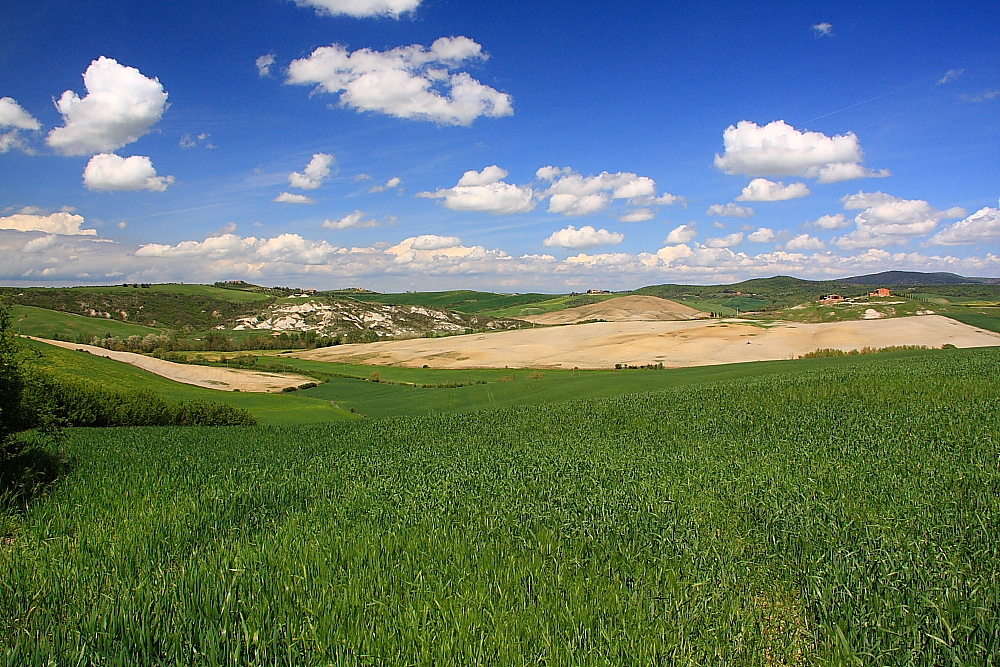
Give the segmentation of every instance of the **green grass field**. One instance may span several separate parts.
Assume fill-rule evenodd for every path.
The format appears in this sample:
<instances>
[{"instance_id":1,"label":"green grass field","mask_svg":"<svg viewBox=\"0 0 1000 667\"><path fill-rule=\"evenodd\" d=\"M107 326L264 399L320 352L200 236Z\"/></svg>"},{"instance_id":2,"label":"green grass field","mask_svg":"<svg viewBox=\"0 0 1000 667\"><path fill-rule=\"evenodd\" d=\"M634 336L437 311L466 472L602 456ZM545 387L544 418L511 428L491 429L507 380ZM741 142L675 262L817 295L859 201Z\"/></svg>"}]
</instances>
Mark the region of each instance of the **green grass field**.
<instances>
[{"instance_id":1,"label":"green grass field","mask_svg":"<svg viewBox=\"0 0 1000 667\"><path fill-rule=\"evenodd\" d=\"M991 331L1000 333L1000 312L992 308L993 314L989 314L973 312L967 313L947 313L947 316L968 325Z\"/></svg>"},{"instance_id":2,"label":"green grass field","mask_svg":"<svg viewBox=\"0 0 1000 667\"><path fill-rule=\"evenodd\" d=\"M167 330L138 325L111 319L90 317L29 306L14 305L11 309L16 330L22 334L52 339L75 340L80 335L104 337L108 334L122 338L134 335L143 337L149 334L164 334Z\"/></svg>"},{"instance_id":3,"label":"green grass field","mask_svg":"<svg viewBox=\"0 0 1000 667\"><path fill-rule=\"evenodd\" d=\"M677 387L693 386L712 382L781 374L795 371L836 369L868 362L856 356L834 358L744 363L659 370L638 369L624 370L570 370L492 369L458 370L381 367L309 361L284 357L280 360L292 368L338 374L317 387L302 391L301 395L334 401L341 407L374 417L435 414L505 407L539 405L586 398L604 398ZM946 350L887 352L878 356L886 361L917 356L948 354ZM378 372L383 383L367 381L373 372ZM461 384L466 386L423 388L427 385Z\"/></svg>"},{"instance_id":4,"label":"green grass field","mask_svg":"<svg viewBox=\"0 0 1000 667\"><path fill-rule=\"evenodd\" d=\"M896 356L872 355L858 363L800 369L621 397L457 414L292 427L73 429L37 461L65 460L63 479L8 520L0 545L0 648L5 664L175 665L987 665L1000 653L1000 410L999 349L989 348Z\"/></svg>"},{"instance_id":5,"label":"green grass field","mask_svg":"<svg viewBox=\"0 0 1000 667\"><path fill-rule=\"evenodd\" d=\"M806 370L820 371L868 363L862 356L732 364L660 370L637 369L625 370L429 369L359 365L303 360L281 354L260 356L258 364L281 363L290 373L297 370L321 374L322 384L314 388L281 395L224 392L178 383L109 359L33 342L29 345L45 354L36 363L57 373L98 381L129 390L148 389L174 401L217 400L250 410L262 424L316 423L357 417L346 410L374 418L464 412L505 407L543 405L588 398L604 398L721 381L773 375ZM879 354L883 360L950 354L939 350L919 350ZM378 373L380 382L371 381L372 373Z\"/></svg>"},{"instance_id":6,"label":"green grass field","mask_svg":"<svg viewBox=\"0 0 1000 667\"><path fill-rule=\"evenodd\" d=\"M334 421L357 418L344 409L336 408L327 400L305 396L303 392L272 394L219 391L175 382L124 363L98 356L52 346L36 341L24 341L35 354L29 356L29 363L58 375L100 382L118 390L132 391L147 390L155 393L170 401L191 401L200 400L221 402L249 410L263 424L296 424Z\"/></svg>"}]
</instances>

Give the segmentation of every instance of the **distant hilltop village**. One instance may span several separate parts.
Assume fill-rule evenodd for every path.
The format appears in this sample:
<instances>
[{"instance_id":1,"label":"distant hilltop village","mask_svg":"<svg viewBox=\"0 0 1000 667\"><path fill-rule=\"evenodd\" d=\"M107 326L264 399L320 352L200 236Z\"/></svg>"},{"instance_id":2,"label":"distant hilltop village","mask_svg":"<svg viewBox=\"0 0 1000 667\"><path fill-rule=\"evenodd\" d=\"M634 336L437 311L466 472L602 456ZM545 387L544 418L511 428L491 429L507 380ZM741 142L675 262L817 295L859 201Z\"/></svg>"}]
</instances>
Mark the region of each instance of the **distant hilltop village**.
<instances>
[{"instance_id":1,"label":"distant hilltop village","mask_svg":"<svg viewBox=\"0 0 1000 667\"><path fill-rule=\"evenodd\" d=\"M870 298L883 298L892 296L891 290L886 288L877 288L877 289L868 293L864 296L858 297L846 297L840 294L831 294L821 297L818 301L823 304L830 304L848 301L859 298L865 299Z\"/></svg>"},{"instance_id":2,"label":"distant hilltop village","mask_svg":"<svg viewBox=\"0 0 1000 667\"><path fill-rule=\"evenodd\" d=\"M276 286L268 288L252 284L242 280L216 281L213 286L218 288L295 297L310 296L318 294L319 290L312 288L305 289L299 288ZM359 287L350 287L336 290L331 290L326 293L335 294L353 293L358 294L377 294L377 292Z\"/></svg>"}]
</instances>

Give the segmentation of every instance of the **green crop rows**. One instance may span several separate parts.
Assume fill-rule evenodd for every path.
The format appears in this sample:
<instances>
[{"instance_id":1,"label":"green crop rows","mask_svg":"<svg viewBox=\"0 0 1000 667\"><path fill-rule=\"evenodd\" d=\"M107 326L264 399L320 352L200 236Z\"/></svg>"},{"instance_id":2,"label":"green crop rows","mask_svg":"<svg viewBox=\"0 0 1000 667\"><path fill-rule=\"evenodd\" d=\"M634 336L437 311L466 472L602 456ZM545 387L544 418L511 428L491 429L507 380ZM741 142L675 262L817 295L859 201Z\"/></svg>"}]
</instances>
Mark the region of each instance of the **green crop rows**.
<instances>
[{"instance_id":1,"label":"green crop rows","mask_svg":"<svg viewBox=\"0 0 1000 667\"><path fill-rule=\"evenodd\" d=\"M0 655L6 665L602 665L747 664L993 665L1000 648L1000 409L998 348L880 358L614 398L426 417L392 418L300 427L78 429L36 457L67 467L59 483L8 518L0 544Z\"/></svg>"}]
</instances>

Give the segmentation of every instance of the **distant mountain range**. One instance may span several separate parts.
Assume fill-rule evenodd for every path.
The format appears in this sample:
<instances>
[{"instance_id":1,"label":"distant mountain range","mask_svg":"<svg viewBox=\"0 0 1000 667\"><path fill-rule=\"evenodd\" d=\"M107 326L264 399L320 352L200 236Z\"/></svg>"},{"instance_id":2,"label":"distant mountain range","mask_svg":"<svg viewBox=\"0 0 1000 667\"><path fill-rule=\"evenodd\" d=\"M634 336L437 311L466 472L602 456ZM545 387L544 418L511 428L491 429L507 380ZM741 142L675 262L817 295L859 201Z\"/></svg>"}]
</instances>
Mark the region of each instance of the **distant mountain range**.
<instances>
[{"instance_id":1,"label":"distant mountain range","mask_svg":"<svg viewBox=\"0 0 1000 667\"><path fill-rule=\"evenodd\" d=\"M887 271L879 273L843 278L840 282L864 285L950 285L973 284L1000 284L1000 278L990 278L964 277L953 273L941 272L930 273L906 271Z\"/></svg>"}]
</instances>

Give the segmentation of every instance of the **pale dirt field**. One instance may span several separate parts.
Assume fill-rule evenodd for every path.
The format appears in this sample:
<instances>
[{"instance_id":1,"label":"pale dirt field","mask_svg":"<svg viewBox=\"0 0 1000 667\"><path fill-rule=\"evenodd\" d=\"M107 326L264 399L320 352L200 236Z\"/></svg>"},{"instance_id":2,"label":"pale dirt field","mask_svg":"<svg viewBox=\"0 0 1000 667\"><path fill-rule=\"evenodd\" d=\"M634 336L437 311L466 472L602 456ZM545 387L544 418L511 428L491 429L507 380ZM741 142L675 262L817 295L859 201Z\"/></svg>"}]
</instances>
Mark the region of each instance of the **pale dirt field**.
<instances>
[{"instance_id":1,"label":"pale dirt field","mask_svg":"<svg viewBox=\"0 0 1000 667\"><path fill-rule=\"evenodd\" d=\"M438 368L611 368L617 363L636 365L663 363L667 368L795 358L816 349L835 348L847 351L867 347L878 348L896 345L923 345L936 348L949 343L958 347L1000 346L1000 334L984 331L935 314L890 319L814 324L787 322L762 327L735 320L597 323L449 337L335 346L293 354L300 358L326 361Z\"/></svg>"},{"instance_id":2,"label":"pale dirt field","mask_svg":"<svg viewBox=\"0 0 1000 667\"><path fill-rule=\"evenodd\" d=\"M174 381L206 388L228 391L238 390L242 392L280 392L284 387L297 386L314 380L308 377L297 375L272 373L240 369L229 369L194 365L180 364L133 353L113 351L94 346L37 338L32 338L41 342L68 349L85 351L91 354L123 362Z\"/></svg>"},{"instance_id":3,"label":"pale dirt field","mask_svg":"<svg viewBox=\"0 0 1000 667\"><path fill-rule=\"evenodd\" d=\"M618 297L601 302L554 312L517 318L522 320L539 324L569 324L598 319L610 322L645 321L674 321L707 318L708 314L677 302L653 296L633 295L622 297Z\"/></svg>"}]
</instances>

